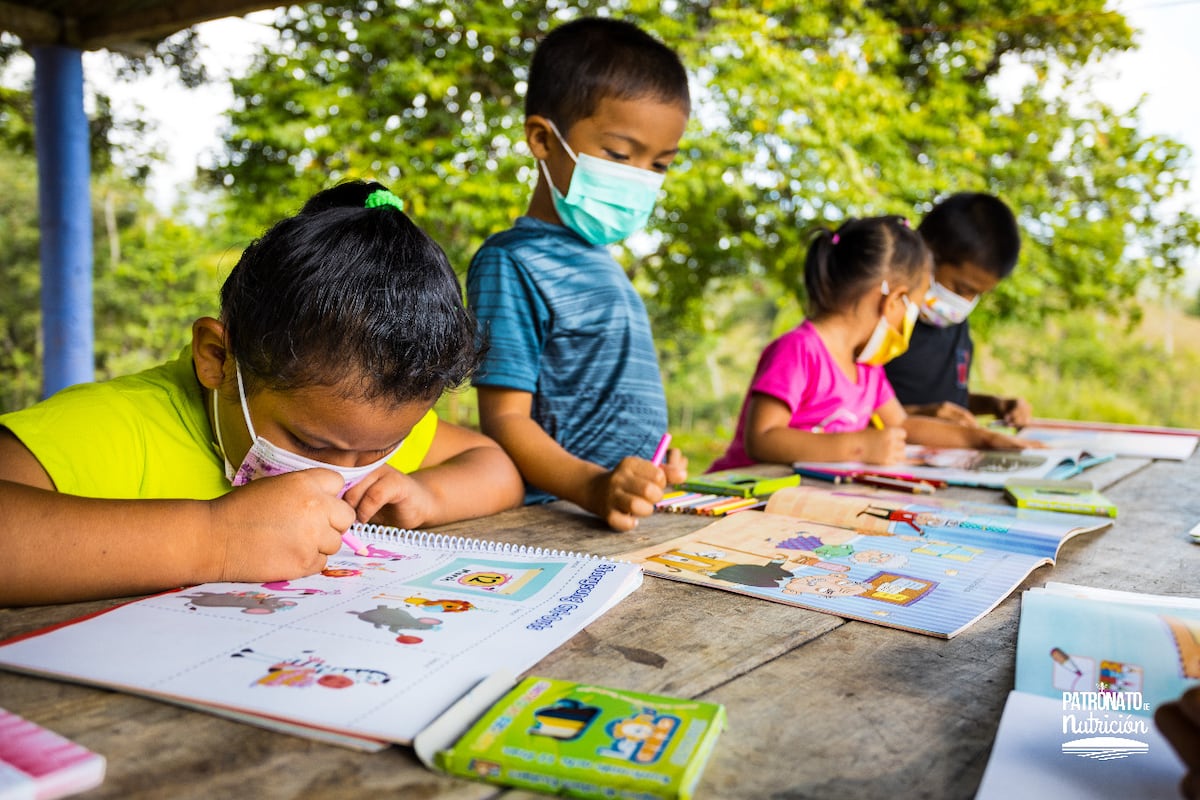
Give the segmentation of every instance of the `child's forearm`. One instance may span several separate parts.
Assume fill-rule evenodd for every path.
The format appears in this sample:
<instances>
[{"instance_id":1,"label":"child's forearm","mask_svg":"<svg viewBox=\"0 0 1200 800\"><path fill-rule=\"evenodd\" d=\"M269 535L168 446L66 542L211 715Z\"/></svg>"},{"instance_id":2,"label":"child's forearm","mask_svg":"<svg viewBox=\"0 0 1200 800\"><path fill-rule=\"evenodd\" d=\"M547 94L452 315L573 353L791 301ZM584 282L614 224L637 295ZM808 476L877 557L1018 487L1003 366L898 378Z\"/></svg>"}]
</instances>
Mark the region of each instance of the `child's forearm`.
<instances>
[{"instance_id":1,"label":"child's forearm","mask_svg":"<svg viewBox=\"0 0 1200 800\"><path fill-rule=\"evenodd\" d=\"M868 450L866 432L830 433L819 433L785 427L775 427L747 436L745 445L748 456L757 462L780 463L788 464L795 461L817 461L832 462L865 460Z\"/></svg>"},{"instance_id":2,"label":"child's forearm","mask_svg":"<svg viewBox=\"0 0 1200 800\"><path fill-rule=\"evenodd\" d=\"M913 415L906 418L903 424L908 434L908 439L910 443L934 447L959 448L969 448L980 447L983 443L984 429L969 427L952 423L936 418Z\"/></svg>"},{"instance_id":3,"label":"child's forearm","mask_svg":"<svg viewBox=\"0 0 1200 800\"><path fill-rule=\"evenodd\" d=\"M572 455L542 429L532 418L509 414L490 421L485 432L499 443L513 460L525 480L532 485L552 495L575 503L586 510L601 515L606 512L602 499L597 497L596 485L609 472L601 466Z\"/></svg>"},{"instance_id":4,"label":"child's forearm","mask_svg":"<svg viewBox=\"0 0 1200 800\"><path fill-rule=\"evenodd\" d=\"M209 536L210 511L207 502L179 500L91 500L0 480L0 535L4 556L0 561L0 606L42 604L139 594L218 579L221 569L221 549L212 546Z\"/></svg>"},{"instance_id":5,"label":"child's forearm","mask_svg":"<svg viewBox=\"0 0 1200 800\"><path fill-rule=\"evenodd\" d=\"M491 444L466 450L440 464L411 473L411 477L429 491L434 500L430 515L422 524L431 526L483 516L519 506L524 498L524 489L521 477L509 456L500 447Z\"/></svg>"}]
</instances>

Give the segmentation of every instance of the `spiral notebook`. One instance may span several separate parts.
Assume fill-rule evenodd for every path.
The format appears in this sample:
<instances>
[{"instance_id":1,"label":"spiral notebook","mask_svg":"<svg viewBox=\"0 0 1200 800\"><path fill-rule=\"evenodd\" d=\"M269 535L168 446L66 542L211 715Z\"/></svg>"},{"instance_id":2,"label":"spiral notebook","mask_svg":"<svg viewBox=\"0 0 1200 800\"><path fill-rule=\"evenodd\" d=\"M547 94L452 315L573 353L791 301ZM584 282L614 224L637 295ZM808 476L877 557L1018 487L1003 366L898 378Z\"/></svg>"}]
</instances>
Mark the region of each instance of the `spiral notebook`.
<instances>
[{"instance_id":1,"label":"spiral notebook","mask_svg":"<svg viewBox=\"0 0 1200 800\"><path fill-rule=\"evenodd\" d=\"M141 694L279 730L367 750L408 743L425 726L487 675L499 669L523 672L632 592L642 581L638 566L592 556L368 525L353 529L369 550L363 557L343 547L322 573L302 579L261 584L211 583L153 596L0 644L0 668Z\"/></svg>"}]
</instances>

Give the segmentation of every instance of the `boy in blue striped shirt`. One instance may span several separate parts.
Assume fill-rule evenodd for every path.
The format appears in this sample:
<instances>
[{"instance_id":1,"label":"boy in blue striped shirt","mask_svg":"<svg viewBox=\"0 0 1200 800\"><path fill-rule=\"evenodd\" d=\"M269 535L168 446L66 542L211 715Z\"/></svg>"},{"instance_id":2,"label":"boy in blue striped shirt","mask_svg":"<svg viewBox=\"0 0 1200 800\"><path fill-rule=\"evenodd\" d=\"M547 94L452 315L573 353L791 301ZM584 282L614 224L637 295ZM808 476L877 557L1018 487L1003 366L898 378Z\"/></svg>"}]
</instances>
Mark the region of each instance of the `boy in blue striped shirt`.
<instances>
[{"instance_id":1,"label":"boy in blue striped shirt","mask_svg":"<svg viewBox=\"0 0 1200 800\"><path fill-rule=\"evenodd\" d=\"M666 402L648 317L643 303L606 246L641 230L652 211L666 171L674 158L691 109L686 72L674 51L631 24L613 19L584 18L560 26L545 38L533 56L526 97L526 139L541 173L527 212L509 229L489 237L470 263L467 284L468 301L490 346L476 377L481 428L507 450L526 481L526 504L564 498L603 518L614 530L625 531L652 512L666 485L686 479L686 459L674 449L660 468L649 460L667 426Z\"/></svg>"}]
</instances>

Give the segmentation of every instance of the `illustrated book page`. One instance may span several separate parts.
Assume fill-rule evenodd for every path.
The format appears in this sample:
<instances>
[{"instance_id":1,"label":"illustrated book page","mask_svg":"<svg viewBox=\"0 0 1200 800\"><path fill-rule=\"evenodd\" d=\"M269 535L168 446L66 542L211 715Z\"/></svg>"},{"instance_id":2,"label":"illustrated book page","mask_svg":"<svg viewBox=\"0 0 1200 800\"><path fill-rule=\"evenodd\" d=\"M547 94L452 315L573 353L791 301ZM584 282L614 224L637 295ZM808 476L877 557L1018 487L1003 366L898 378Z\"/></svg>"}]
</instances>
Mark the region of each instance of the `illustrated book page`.
<instances>
[{"instance_id":1,"label":"illustrated book page","mask_svg":"<svg viewBox=\"0 0 1200 800\"><path fill-rule=\"evenodd\" d=\"M1158 705L1178 698L1186 688L1200 683L1200 599L1118 591L1051 582L1044 587L1024 591L1018 637L1016 687L1009 695L976 800L995 800L1017 796L1031 800L1121 800L1132 797L1159 800L1177 799L1185 765L1151 718Z\"/></svg>"},{"instance_id":2,"label":"illustrated book page","mask_svg":"<svg viewBox=\"0 0 1200 800\"><path fill-rule=\"evenodd\" d=\"M868 622L948 638L969 626L1011 593L1034 568L1051 563L1062 541L1076 534L1108 525L1094 517L1025 511L998 505L994 516L981 515L978 504L970 511L924 498L879 493L837 492L802 487L777 491L764 511L747 511L723 518L700 530L660 544L623 554L650 574L695 583Z\"/></svg>"},{"instance_id":3,"label":"illustrated book page","mask_svg":"<svg viewBox=\"0 0 1200 800\"><path fill-rule=\"evenodd\" d=\"M343 546L320 575L265 584L213 583L152 596L67 625L21 637L0 646L0 667L142 694L337 743L368 748L373 741L405 743L474 685L497 669L526 670L634 590L642 579L637 566L593 557L534 550L474 540L364 526L356 530L369 552L359 557Z\"/></svg>"}]
</instances>

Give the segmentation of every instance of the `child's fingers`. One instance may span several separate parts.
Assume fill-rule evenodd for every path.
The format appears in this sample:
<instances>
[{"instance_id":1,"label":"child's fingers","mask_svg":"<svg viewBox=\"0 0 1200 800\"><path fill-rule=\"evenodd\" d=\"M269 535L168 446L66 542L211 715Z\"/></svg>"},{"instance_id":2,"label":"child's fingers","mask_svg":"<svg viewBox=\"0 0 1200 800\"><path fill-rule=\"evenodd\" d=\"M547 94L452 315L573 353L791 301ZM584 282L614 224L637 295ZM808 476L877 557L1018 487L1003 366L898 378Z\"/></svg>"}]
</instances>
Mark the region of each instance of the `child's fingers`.
<instances>
[{"instance_id":1,"label":"child's fingers","mask_svg":"<svg viewBox=\"0 0 1200 800\"><path fill-rule=\"evenodd\" d=\"M671 449L663 469L667 484L674 484L684 482L687 478L688 460L679 449Z\"/></svg>"},{"instance_id":2,"label":"child's fingers","mask_svg":"<svg viewBox=\"0 0 1200 800\"><path fill-rule=\"evenodd\" d=\"M1200 725L1189 717L1182 704L1178 700L1161 705L1155 712L1154 719L1157 726L1191 770L1200 770Z\"/></svg>"}]
</instances>

